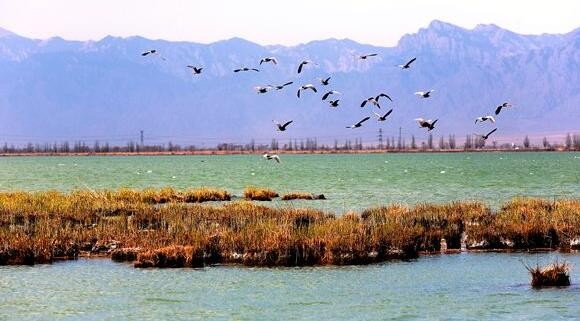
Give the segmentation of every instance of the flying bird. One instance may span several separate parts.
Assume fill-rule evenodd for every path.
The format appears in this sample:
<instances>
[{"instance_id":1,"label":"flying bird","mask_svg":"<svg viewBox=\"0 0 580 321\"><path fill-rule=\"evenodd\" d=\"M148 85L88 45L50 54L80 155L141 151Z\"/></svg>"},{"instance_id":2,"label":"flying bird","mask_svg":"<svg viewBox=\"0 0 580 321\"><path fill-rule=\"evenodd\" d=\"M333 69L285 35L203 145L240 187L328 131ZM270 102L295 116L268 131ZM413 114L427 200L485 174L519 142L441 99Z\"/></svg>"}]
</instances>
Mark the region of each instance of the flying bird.
<instances>
[{"instance_id":1,"label":"flying bird","mask_svg":"<svg viewBox=\"0 0 580 321\"><path fill-rule=\"evenodd\" d=\"M479 117L475 119L475 123L476 125L478 121L481 122L483 122L488 120L492 122L493 123L495 123L495 118L493 116L489 115L485 116Z\"/></svg>"},{"instance_id":2,"label":"flying bird","mask_svg":"<svg viewBox=\"0 0 580 321\"><path fill-rule=\"evenodd\" d=\"M163 57L162 57L156 49L152 49L141 53L141 56L155 55L159 56L162 60L167 60Z\"/></svg>"},{"instance_id":3,"label":"flying bird","mask_svg":"<svg viewBox=\"0 0 580 321\"><path fill-rule=\"evenodd\" d=\"M280 163L280 159L278 155L276 154L274 154L264 153L263 156L266 160L274 160L278 163Z\"/></svg>"},{"instance_id":4,"label":"flying bird","mask_svg":"<svg viewBox=\"0 0 580 321\"><path fill-rule=\"evenodd\" d=\"M345 127L347 128L351 128L352 129L361 127L364 122L370 119L370 118L371 117L367 116L357 123L350 126Z\"/></svg>"},{"instance_id":5,"label":"flying bird","mask_svg":"<svg viewBox=\"0 0 580 321\"><path fill-rule=\"evenodd\" d=\"M381 115L375 112L372 112L377 116L377 120L380 121L385 121L388 116L392 113L393 109L390 109L388 112L383 115Z\"/></svg>"},{"instance_id":6,"label":"flying bird","mask_svg":"<svg viewBox=\"0 0 580 321\"><path fill-rule=\"evenodd\" d=\"M434 129L435 128L434 126L436 122L437 124L438 119L434 120L425 120L422 118L417 118L415 119L421 128L428 128L428 131L430 131Z\"/></svg>"},{"instance_id":7,"label":"flying bird","mask_svg":"<svg viewBox=\"0 0 580 321\"><path fill-rule=\"evenodd\" d=\"M380 109L381 108L378 102L376 97L370 97L368 98L362 102L360 106L361 108L365 106L368 103L366 102L371 103L376 106Z\"/></svg>"},{"instance_id":8,"label":"flying bird","mask_svg":"<svg viewBox=\"0 0 580 321\"><path fill-rule=\"evenodd\" d=\"M380 97L385 97L391 101L392 103L392 101L391 97L384 93L381 93L375 97L375 99L377 102L378 104Z\"/></svg>"},{"instance_id":9,"label":"flying bird","mask_svg":"<svg viewBox=\"0 0 580 321\"><path fill-rule=\"evenodd\" d=\"M312 61L308 60L303 60L299 65L297 72L299 75L302 71L302 70L305 65L313 63Z\"/></svg>"},{"instance_id":10,"label":"flying bird","mask_svg":"<svg viewBox=\"0 0 580 321\"><path fill-rule=\"evenodd\" d=\"M253 88L259 93L265 93L271 90L272 88L272 86L264 86L266 87L261 86L257 86Z\"/></svg>"},{"instance_id":11,"label":"flying bird","mask_svg":"<svg viewBox=\"0 0 580 321\"><path fill-rule=\"evenodd\" d=\"M513 106L510 103L506 102L504 102L504 103L496 107L495 114L496 115L498 115L501 111L504 108L508 108Z\"/></svg>"},{"instance_id":12,"label":"flying bird","mask_svg":"<svg viewBox=\"0 0 580 321\"><path fill-rule=\"evenodd\" d=\"M329 77L325 79L323 78L318 78L322 85L325 85L323 86L329 85L329 80L330 82L331 77Z\"/></svg>"},{"instance_id":13,"label":"flying bird","mask_svg":"<svg viewBox=\"0 0 580 321\"><path fill-rule=\"evenodd\" d=\"M364 60L365 60L370 57L373 57L379 55L376 53L371 53L369 54L359 55L358 58Z\"/></svg>"},{"instance_id":14,"label":"flying bird","mask_svg":"<svg viewBox=\"0 0 580 321\"><path fill-rule=\"evenodd\" d=\"M262 65L262 63L269 62L273 63L273 64L277 65L278 62L276 58L274 57L265 57L260 60L260 65Z\"/></svg>"},{"instance_id":15,"label":"flying bird","mask_svg":"<svg viewBox=\"0 0 580 321\"><path fill-rule=\"evenodd\" d=\"M432 92L436 91L434 90L430 90L425 92L421 91L415 92L414 94L419 96L421 98L429 98Z\"/></svg>"},{"instance_id":16,"label":"flying bird","mask_svg":"<svg viewBox=\"0 0 580 321\"><path fill-rule=\"evenodd\" d=\"M297 93L298 98L300 98L301 92L301 91L310 89L316 93L317 91L313 84L302 85L298 90Z\"/></svg>"},{"instance_id":17,"label":"flying bird","mask_svg":"<svg viewBox=\"0 0 580 321\"><path fill-rule=\"evenodd\" d=\"M243 72L252 71L259 72L259 70L255 68L241 67L243 68L236 69L233 71L237 73L239 72Z\"/></svg>"},{"instance_id":18,"label":"flying bird","mask_svg":"<svg viewBox=\"0 0 580 321\"><path fill-rule=\"evenodd\" d=\"M342 94L339 92L334 90L330 90L332 91L329 91L322 96L322 100L324 101L325 100L330 96L328 95L337 94Z\"/></svg>"},{"instance_id":19,"label":"flying bird","mask_svg":"<svg viewBox=\"0 0 580 321\"><path fill-rule=\"evenodd\" d=\"M413 58L406 63L402 65L397 65L402 69L409 69L411 64L416 60L416 57Z\"/></svg>"},{"instance_id":20,"label":"flying bird","mask_svg":"<svg viewBox=\"0 0 580 321\"><path fill-rule=\"evenodd\" d=\"M292 120L285 122L287 123L282 124L277 122L273 120L274 123L277 127L278 131L285 131L287 126L291 124L294 121Z\"/></svg>"},{"instance_id":21,"label":"flying bird","mask_svg":"<svg viewBox=\"0 0 580 321\"><path fill-rule=\"evenodd\" d=\"M330 100L329 103L330 107L337 107L339 106L339 102L340 100L338 99L336 100Z\"/></svg>"},{"instance_id":22,"label":"flying bird","mask_svg":"<svg viewBox=\"0 0 580 321\"><path fill-rule=\"evenodd\" d=\"M191 69L193 74L196 75L200 74L202 71L203 67L198 67L191 65L186 65L188 66L186 67Z\"/></svg>"},{"instance_id":23,"label":"flying bird","mask_svg":"<svg viewBox=\"0 0 580 321\"><path fill-rule=\"evenodd\" d=\"M294 83L291 81L286 83L285 83L281 85L273 85L275 86L270 85L268 86L275 88L276 90L280 90L284 88L284 87Z\"/></svg>"},{"instance_id":24,"label":"flying bird","mask_svg":"<svg viewBox=\"0 0 580 321\"><path fill-rule=\"evenodd\" d=\"M475 134L480 137L484 140L487 140L491 134L495 132L496 130L497 132L497 128L494 129L488 133L484 135L480 134Z\"/></svg>"}]
</instances>

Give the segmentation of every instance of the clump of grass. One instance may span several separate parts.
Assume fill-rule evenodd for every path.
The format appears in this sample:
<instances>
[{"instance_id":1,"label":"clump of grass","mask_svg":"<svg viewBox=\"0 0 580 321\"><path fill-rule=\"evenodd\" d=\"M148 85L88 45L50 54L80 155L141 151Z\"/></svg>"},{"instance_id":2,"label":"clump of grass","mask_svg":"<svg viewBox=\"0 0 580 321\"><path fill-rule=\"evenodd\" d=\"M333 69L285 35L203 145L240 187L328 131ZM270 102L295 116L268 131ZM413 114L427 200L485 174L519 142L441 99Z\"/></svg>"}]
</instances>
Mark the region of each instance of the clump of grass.
<instances>
[{"instance_id":1,"label":"clump of grass","mask_svg":"<svg viewBox=\"0 0 580 321\"><path fill-rule=\"evenodd\" d=\"M131 262L136 260L138 255L141 251L141 249L139 248L119 248L121 249L116 249L112 251L111 252L111 258L113 261L120 262L127 262L127 261Z\"/></svg>"},{"instance_id":2,"label":"clump of grass","mask_svg":"<svg viewBox=\"0 0 580 321\"><path fill-rule=\"evenodd\" d=\"M231 201L231 196L226 190L211 188L200 188L198 189L192 189L186 190L183 194L183 200L186 202L198 203L210 201Z\"/></svg>"},{"instance_id":3,"label":"clump of grass","mask_svg":"<svg viewBox=\"0 0 580 321\"><path fill-rule=\"evenodd\" d=\"M251 186L244 188L244 197L246 200L261 201L270 201L274 198L279 197L279 194L272 190L271 189Z\"/></svg>"},{"instance_id":4,"label":"clump of grass","mask_svg":"<svg viewBox=\"0 0 580 321\"><path fill-rule=\"evenodd\" d=\"M289 200L294 200L298 199L305 200L321 200L326 199L324 195L323 194L315 195L311 193L303 192L292 192L285 194L282 196L282 200L286 201Z\"/></svg>"},{"instance_id":5,"label":"clump of grass","mask_svg":"<svg viewBox=\"0 0 580 321\"><path fill-rule=\"evenodd\" d=\"M538 263L534 268L526 265L526 269L530 272L532 278L531 283L532 287L539 288L543 287L556 286L570 286L570 275L571 265L566 262L560 262L557 260L552 263L545 266L540 266Z\"/></svg>"}]
</instances>

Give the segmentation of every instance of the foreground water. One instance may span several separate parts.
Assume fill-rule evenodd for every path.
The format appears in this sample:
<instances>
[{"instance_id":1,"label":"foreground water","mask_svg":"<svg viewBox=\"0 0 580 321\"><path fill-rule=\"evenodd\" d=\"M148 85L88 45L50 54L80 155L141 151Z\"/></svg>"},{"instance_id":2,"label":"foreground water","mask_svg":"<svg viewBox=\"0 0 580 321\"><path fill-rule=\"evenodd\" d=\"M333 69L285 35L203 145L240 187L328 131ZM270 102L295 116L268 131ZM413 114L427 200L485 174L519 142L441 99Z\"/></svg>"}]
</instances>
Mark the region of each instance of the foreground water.
<instances>
[{"instance_id":1,"label":"foreground water","mask_svg":"<svg viewBox=\"0 0 580 321\"><path fill-rule=\"evenodd\" d=\"M306 191L325 194L329 200L319 201L284 203L299 206L308 205L340 212L396 202L410 204L425 202L444 202L469 199L481 200L495 206L515 196L536 196L548 198L580 197L580 153L530 153L389 154L329 155L282 155L282 164L266 161L259 155L193 156L57 157L34 157L0 158L0 190L42 190L53 189L65 191L81 188L99 189L125 187L138 188L170 186L180 188L204 186L220 187L240 196L244 187L250 185L271 187L281 193L293 191Z\"/></svg>"},{"instance_id":2,"label":"foreground water","mask_svg":"<svg viewBox=\"0 0 580 321\"><path fill-rule=\"evenodd\" d=\"M212 267L201 269L157 269L141 270L105 259L82 260L31 267L0 267L0 320L306 320L575 320L580 314L580 269L573 269L571 287L534 290L529 285L529 276L522 263L545 263L558 256L580 267L580 255L553 254L497 253L425 256L410 262L393 262L377 265L354 267L274 268Z\"/></svg>"}]
</instances>

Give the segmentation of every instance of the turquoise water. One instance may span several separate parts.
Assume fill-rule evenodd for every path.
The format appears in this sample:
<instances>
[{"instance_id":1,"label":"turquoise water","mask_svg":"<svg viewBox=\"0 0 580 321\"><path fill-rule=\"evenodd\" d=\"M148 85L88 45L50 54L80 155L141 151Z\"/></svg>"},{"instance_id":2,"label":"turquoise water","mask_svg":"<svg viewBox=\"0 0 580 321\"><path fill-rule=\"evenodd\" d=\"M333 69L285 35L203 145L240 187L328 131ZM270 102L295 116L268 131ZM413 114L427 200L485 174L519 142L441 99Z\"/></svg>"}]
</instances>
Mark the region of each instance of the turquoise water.
<instances>
[{"instance_id":1,"label":"turquoise water","mask_svg":"<svg viewBox=\"0 0 580 321\"><path fill-rule=\"evenodd\" d=\"M31 267L0 267L0 320L242 320L542 320L578 320L580 313L580 255L557 254L575 265L571 287L534 290L529 285L529 276L522 263L545 263L554 258L554 254L495 253L477 254L472 253L422 257L412 262L393 262L377 265L357 267L270 268L210 267L202 269L137 269L105 259L82 260Z\"/></svg>"},{"instance_id":2,"label":"turquoise water","mask_svg":"<svg viewBox=\"0 0 580 321\"><path fill-rule=\"evenodd\" d=\"M532 153L403 154L341 155L282 155L282 164L266 161L259 155L200 156L38 157L0 158L0 190L39 190L54 189L66 191L77 188L99 189L125 187L138 188L172 186L178 188L203 186L222 187L237 195L241 195L244 187L250 185L271 187L281 193L293 191L303 191L326 194L327 201L298 201L284 204L294 206L313 206L339 212L396 202L410 204L470 199L482 200L494 206L515 196L566 197L580 197L580 153Z\"/></svg>"}]
</instances>

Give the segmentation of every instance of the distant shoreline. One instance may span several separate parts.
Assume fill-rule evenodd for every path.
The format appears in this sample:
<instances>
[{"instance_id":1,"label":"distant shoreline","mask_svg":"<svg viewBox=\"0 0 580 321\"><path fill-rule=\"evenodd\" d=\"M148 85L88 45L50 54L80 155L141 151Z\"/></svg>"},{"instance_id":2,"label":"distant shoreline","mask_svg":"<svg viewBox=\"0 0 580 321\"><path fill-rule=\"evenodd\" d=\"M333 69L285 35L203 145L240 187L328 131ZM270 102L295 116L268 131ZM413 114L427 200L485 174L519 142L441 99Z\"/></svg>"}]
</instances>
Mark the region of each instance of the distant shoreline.
<instances>
[{"instance_id":1,"label":"distant shoreline","mask_svg":"<svg viewBox=\"0 0 580 321\"><path fill-rule=\"evenodd\" d=\"M249 151L202 150L194 151L169 151L147 152L74 152L64 153L60 152L54 153L0 153L0 157L30 157L35 156L44 157L55 156L53 157L76 156L201 156L224 155L261 155L266 152L272 152L271 150ZM476 153L499 152L579 152L576 150L567 150L563 149L474 149L466 150L462 149L428 150L417 149L397 150L372 149L358 150L323 150L293 151L281 150L273 152L280 154L293 154L297 155L318 154L374 154L407 153L411 154L422 153Z\"/></svg>"}]
</instances>

